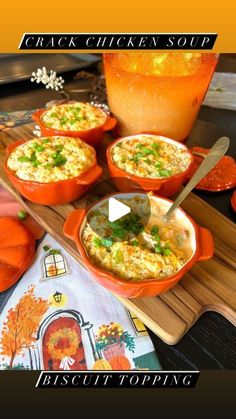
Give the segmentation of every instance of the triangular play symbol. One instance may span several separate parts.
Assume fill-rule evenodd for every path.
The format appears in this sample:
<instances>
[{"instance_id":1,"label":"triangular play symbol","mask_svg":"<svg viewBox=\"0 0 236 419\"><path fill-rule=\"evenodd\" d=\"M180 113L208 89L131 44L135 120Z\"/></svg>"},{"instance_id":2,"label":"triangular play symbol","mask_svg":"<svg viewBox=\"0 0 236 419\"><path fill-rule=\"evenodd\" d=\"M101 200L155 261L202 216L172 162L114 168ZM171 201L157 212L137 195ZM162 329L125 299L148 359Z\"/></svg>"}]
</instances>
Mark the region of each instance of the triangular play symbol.
<instances>
[{"instance_id":1,"label":"triangular play symbol","mask_svg":"<svg viewBox=\"0 0 236 419\"><path fill-rule=\"evenodd\" d=\"M124 216L131 212L131 211L130 207L126 205L114 198L110 198L108 204L108 218L110 222L113 222Z\"/></svg>"}]
</instances>

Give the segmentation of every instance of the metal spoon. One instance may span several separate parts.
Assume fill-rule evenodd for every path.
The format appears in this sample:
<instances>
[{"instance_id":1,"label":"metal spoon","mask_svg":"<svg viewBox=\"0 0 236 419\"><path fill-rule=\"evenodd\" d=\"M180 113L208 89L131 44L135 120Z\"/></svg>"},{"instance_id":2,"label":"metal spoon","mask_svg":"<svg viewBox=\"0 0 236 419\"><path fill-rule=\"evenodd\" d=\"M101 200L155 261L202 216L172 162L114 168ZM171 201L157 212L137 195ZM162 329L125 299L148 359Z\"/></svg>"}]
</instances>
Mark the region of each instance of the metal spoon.
<instances>
[{"instance_id":1,"label":"metal spoon","mask_svg":"<svg viewBox=\"0 0 236 419\"><path fill-rule=\"evenodd\" d=\"M200 153L202 152L192 151L192 154L198 156L203 157L205 159L207 155L208 154Z\"/></svg>"},{"instance_id":2,"label":"metal spoon","mask_svg":"<svg viewBox=\"0 0 236 419\"><path fill-rule=\"evenodd\" d=\"M173 213L192 190L200 181L204 177L209 173L227 151L230 143L229 137L222 137L217 140L196 171L193 176L178 196L172 205L167 212L163 217L167 222Z\"/></svg>"}]
</instances>

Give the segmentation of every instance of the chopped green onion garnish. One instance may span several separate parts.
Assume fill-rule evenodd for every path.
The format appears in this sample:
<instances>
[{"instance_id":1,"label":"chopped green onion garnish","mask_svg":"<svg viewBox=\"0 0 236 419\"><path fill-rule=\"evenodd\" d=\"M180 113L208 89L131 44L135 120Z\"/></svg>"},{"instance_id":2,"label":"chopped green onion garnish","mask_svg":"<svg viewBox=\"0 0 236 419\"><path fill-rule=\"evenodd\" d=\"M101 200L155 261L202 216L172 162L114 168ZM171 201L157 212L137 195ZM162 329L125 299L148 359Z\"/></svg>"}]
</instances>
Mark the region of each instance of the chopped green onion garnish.
<instances>
[{"instance_id":1,"label":"chopped green onion garnish","mask_svg":"<svg viewBox=\"0 0 236 419\"><path fill-rule=\"evenodd\" d=\"M159 172L160 176L167 177L171 175L171 171L166 169L161 169Z\"/></svg>"},{"instance_id":2,"label":"chopped green onion garnish","mask_svg":"<svg viewBox=\"0 0 236 419\"><path fill-rule=\"evenodd\" d=\"M65 117L62 117L60 121L60 126L66 125L68 123L69 119Z\"/></svg>"},{"instance_id":3,"label":"chopped green onion garnish","mask_svg":"<svg viewBox=\"0 0 236 419\"><path fill-rule=\"evenodd\" d=\"M84 120L85 119L87 118L84 116L77 116L77 119L79 122Z\"/></svg>"},{"instance_id":4,"label":"chopped green onion garnish","mask_svg":"<svg viewBox=\"0 0 236 419\"><path fill-rule=\"evenodd\" d=\"M45 147L41 145L39 145L35 148L36 152L41 152L45 150Z\"/></svg>"},{"instance_id":5,"label":"chopped green onion garnish","mask_svg":"<svg viewBox=\"0 0 236 419\"><path fill-rule=\"evenodd\" d=\"M163 252L164 256L168 256L171 255L172 252L171 251L169 248L167 248L163 250Z\"/></svg>"},{"instance_id":6,"label":"chopped green onion garnish","mask_svg":"<svg viewBox=\"0 0 236 419\"><path fill-rule=\"evenodd\" d=\"M62 155L61 156L60 152L57 152L52 154L52 159L53 157L54 161L53 165L56 166L60 166L66 163L67 159Z\"/></svg>"},{"instance_id":7,"label":"chopped green onion garnish","mask_svg":"<svg viewBox=\"0 0 236 419\"><path fill-rule=\"evenodd\" d=\"M113 241L112 237L106 237L108 238L104 238L101 240L102 246L103 246L107 248L111 247L113 245Z\"/></svg>"},{"instance_id":8,"label":"chopped green onion garnish","mask_svg":"<svg viewBox=\"0 0 236 419\"><path fill-rule=\"evenodd\" d=\"M124 239L127 233L127 232L124 228L120 227L114 227L116 228L112 228L112 236L115 238L120 238L121 240Z\"/></svg>"},{"instance_id":9,"label":"chopped green onion garnish","mask_svg":"<svg viewBox=\"0 0 236 419\"><path fill-rule=\"evenodd\" d=\"M145 155L154 154L153 150L148 149L150 148L144 147L143 146L142 151Z\"/></svg>"},{"instance_id":10,"label":"chopped green onion garnish","mask_svg":"<svg viewBox=\"0 0 236 419\"><path fill-rule=\"evenodd\" d=\"M135 234L140 234L144 229L144 227L140 221L139 222L140 217L139 217L135 214L131 213L124 219L123 224L124 228L129 231L130 231Z\"/></svg>"},{"instance_id":11,"label":"chopped green onion garnish","mask_svg":"<svg viewBox=\"0 0 236 419\"><path fill-rule=\"evenodd\" d=\"M117 237L121 239L124 239L127 233L127 231L123 226L122 222L119 220L113 222L109 222L109 225L112 230L112 235L115 239Z\"/></svg>"},{"instance_id":12,"label":"chopped green onion garnish","mask_svg":"<svg viewBox=\"0 0 236 419\"><path fill-rule=\"evenodd\" d=\"M19 162L30 162L31 160L29 157L25 156L20 156L18 159Z\"/></svg>"},{"instance_id":13,"label":"chopped green onion garnish","mask_svg":"<svg viewBox=\"0 0 236 419\"><path fill-rule=\"evenodd\" d=\"M115 254L115 259L117 263L122 263L123 261L123 255L121 251L121 250L118 249Z\"/></svg>"},{"instance_id":14,"label":"chopped green onion garnish","mask_svg":"<svg viewBox=\"0 0 236 419\"><path fill-rule=\"evenodd\" d=\"M160 229L156 226L153 226L151 230L151 235L154 236L157 234L158 234L159 230Z\"/></svg>"},{"instance_id":15,"label":"chopped green onion garnish","mask_svg":"<svg viewBox=\"0 0 236 419\"><path fill-rule=\"evenodd\" d=\"M38 165L42 164L37 160L33 160L32 162L32 166L34 167L38 167Z\"/></svg>"},{"instance_id":16,"label":"chopped green onion garnish","mask_svg":"<svg viewBox=\"0 0 236 419\"><path fill-rule=\"evenodd\" d=\"M131 160L135 161L136 163L140 158L144 157L144 154L140 152L138 152L138 154L137 152Z\"/></svg>"},{"instance_id":17,"label":"chopped green onion garnish","mask_svg":"<svg viewBox=\"0 0 236 419\"><path fill-rule=\"evenodd\" d=\"M109 225L112 230L112 235L113 237L117 237L121 239L124 239L128 232L131 232L135 234L139 234L144 230L144 226L140 223L139 218L137 215L131 213L121 221L122 220L118 220L114 222L110 222Z\"/></svg>"},{"instance_id":18,"label":"chopped green onion garnish","mask_svg":"<svg viewBox=\"0 0 236 419\"><path fill-rule=\"evenodd\" d=\"M132 246L138 246L139 244L140 243L136 240L133 240L131 243Z\"/></svg>"},{"instance_id":19,"label":"chopped green onion garnish","mask_svg":"<svg viewBox=\"0 0 236 419\"><path fill-rule=\"evenodd\" d=\"M136 144L136 148L137 148L141 151L137 153L136 153L133 158L134 159L130 159L136 161L137 163L138 159L145 157L149 155L154 155L156 154L155 151L150 149L142 144L138 144L137 146Z\"/></svg>"},{"instance_id":20,"label":"chopped green onion garnish","mask_svg":"<svg viewBox=\"0 0 236 419\"><path fill-rule=\"evenodd\" d=\"M54 165L56 166L60 166L65 164L67 160L64 156L60 156L62 157L56 159Z\"/></svg>"},{"instance_id":21,"label":"chopped green onion garnish","mask_svg":"<svg viewBox=\"0 0 236 419\"><path fill-rule=\"evenodd\" d=\"M160 161L158 161L155 163L155 167L159 170L163 165L164 164Z\"/></svg>"},{"instance_id":22,"label":"chopped green onion garnish","mask_svg":"<svg viewBox=\"0 0 236 419\"><path fill-rule=\"evenodd\" d=\"M160 254L162 254L162 249L160 245L155 245L154 249L155 251L155 253Z\"/></svg>"},{"instance_id":23,"label":"chopped green onion garnish","mask_svg":"<svg viewBox=\"0 0 236 419\"><path fill-rule=\"evenodd\" d=\"M150 146L156 151L159 151L160 147L160 144L154 143Z\"/></svg>"},{"instance_id":24,"label":"chopped green onion garnish","mask_svg":"<svg viewBox=\"0 0 236 419\"><path fill-rule=\"evenodd\" d=\"M111 247L113 244L113 239L110 237L101 239L97 237L94 237L93 242L95 246L95 247L99 247L103 246L107 248Z\"/></svg>"},{"instance_id":25,"label":"chopped green onion garnish","mask_svg":"<svg viewBox=\"0 0 236 419\"><path fill-rule=\"evenodd\" d=\"M160 242L160 238L159 233L158 235L159 230L158 226L153 226L151 230L151 235L152 235L156 242Z\"/></svg>"},{"instance_id":26,"label":"chopped green onion garnish","mask_svg":"<svg viewBox=\"0 0 236 419\"><path fill-rule=\"evenodd\" d=\"M102 246L102 242L100 238L96 237L94 237L93 242L95 246L96 248L97 246L97 248Z\"/></svg>"},{"instance_id":27,"label":"chopped green onion garnish","mask_svg":"<svg viewBox=\"0 0 236 419\"><path fill-rule=\"evenodd\" d=\"M35 151L31 153L30 161L31 159L31 161L36 159L36 152Z\"/></svg>"},{"instance_id":28,"label":"chopped green onion garnish","mask_svg":"<svg viewBox=\"0 0 236 419\"><path fill-rule=\"evenodd\" d=\"M18 217L20 220L24 220L27 216L27 214L24 210L20 210L18 213Z\"/></svg>"}]
</instances>

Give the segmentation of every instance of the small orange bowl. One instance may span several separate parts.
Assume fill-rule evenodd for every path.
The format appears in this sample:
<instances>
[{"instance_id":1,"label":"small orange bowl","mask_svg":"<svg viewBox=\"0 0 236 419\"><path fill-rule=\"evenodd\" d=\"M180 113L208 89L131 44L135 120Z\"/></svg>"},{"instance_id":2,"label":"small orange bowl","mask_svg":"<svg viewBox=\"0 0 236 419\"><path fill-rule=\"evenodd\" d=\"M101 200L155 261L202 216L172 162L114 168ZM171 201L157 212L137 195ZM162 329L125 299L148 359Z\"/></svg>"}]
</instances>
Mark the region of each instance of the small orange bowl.
<instances>
[{"instance_id":1,"label":"small orange bowl","mask_svg":"<svg viewBox=\"0 0 236 419\"><path fill-rule=\"evenodd\" d=\"M49 127L45 125L42 119L43 114L49 109L40 109L33 113L32 118L37 124L40 128L42 136L61 136L78 137L83 140L87 143L97 149L101 144L101 142L104 137L106 132L111 130L115 127L117 123L116 119L112 117L107 114L102 110L101 111L105 117L105 121L103 124L91 129L77 131L57 130Z\"/></svg>"},{"instance_id":2,"label":"small orange bowl","mask_svg":"<svg viewBox=\"0 0 236 419\"><path fill-rule=\"evenodd\" d=\"M90 211L98 209L102 202L112 197L117 199L122 198L131 198L138 195L142 197L146 195L142 193L114 193L106 196L95 204L93 204L87 209L77 209L71 212L64 225L64 234L76 243L78 249L84 264L87 269L98 283L113 292L127 298L148 297L157 295L167 291L174 286L193 265L198 261L208 260L213 256L214 248L213 238L210 231L196 224L194 220L187 215L182 209L178 208L176 211L177 216L185 222L191 231L191 239L192 255L180 270L175 274L165 278L159 279L155 278L138 282L122 280L111 273L95 265L89 257L82 241L82 233L85 227L87 221L87 217ZM153 195L149 199L161 204L166 212L173 202L167 199Z\"/></svg>"},{"instance_id":3,"label":"small orange bowl","mask_svg":"<svg viewBox=\"0 0 236 419\"><path fill-rule=\"evenodd\" d=\"M77 199L87 192L90 187L102 174L102 169L97 164L96 159L93 166L79 176L69 179L54 182L44 183L20 179L8 168L7 163L8 158L11 152L20 145L26 142L26 140L19 140L7 146L6 151L6 158L4 164L4 169L11 182L18 191L27 199L35 203L43 205L59 205L69 203ZM94 153L96 155L95 150L90 146Z\"/></svg>"},{"instance_id":4,"label":"small orange bowl","mask_svg":"<svg viewBox=\"0 0 236 419\"><path fill-rule=\"evenodd\" d=\"M192 154L184 144L151 132L146 132L126 137L119 138L113 142L107 149L106 153L108 166L110 174L118 190L124 192L146 191L147 192L152 191L161 196L168 197L179 191L185 181L194 161L194 158ZM164 178L156 179L133 175L118 167L114 162L112 156L112 150L115 145L125 140L130 140L138 138L141 135L147 135L155 138L158 137L161 141L169 143L177 147L185 150L190 155L190 162L187 168L184 172Z\"/></svg>"}]
</instances>

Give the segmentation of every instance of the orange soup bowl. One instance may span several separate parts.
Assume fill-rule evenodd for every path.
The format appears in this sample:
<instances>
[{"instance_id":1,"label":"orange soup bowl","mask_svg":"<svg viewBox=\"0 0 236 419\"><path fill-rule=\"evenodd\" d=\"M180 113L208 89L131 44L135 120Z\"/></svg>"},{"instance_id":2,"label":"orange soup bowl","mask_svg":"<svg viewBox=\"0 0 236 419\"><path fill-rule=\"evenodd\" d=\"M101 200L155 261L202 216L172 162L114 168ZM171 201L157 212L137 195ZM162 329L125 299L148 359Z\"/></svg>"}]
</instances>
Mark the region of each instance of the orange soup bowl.
<instances>
[{"instance_id":1,"label":"orange soup bowl","mask_svg":"<svg viewBox=\"0 0 236 419\"><path fill-rule=\"evenodd\" d=\"M185 181L194 161L194 157L185 145L176 141L151 132L146 132L126 137L118 138L117 140L113 141L107 149L106 154L108 166L111 178L112 178L118 190L122 192L143 191L147 192L152 191L161 196L168 197L180 190ZM140 136L146 136L161 139L159 140L175 146L187 152L190 158L189 164L186 170L180 173L163 178L152 178L136 176L117 166L113 160L112 155L112 151L115 146L125 140L139 139Z\"/></svg>"},{"instance_id":2,"label":"orange soup bowl","mask_svg":"<svg viewBox=\"0 0 236 419\"><path fill-rule=\"evenodd\" d=\"M76 177L64 180L46 183L40 183L40 182L24 180L19 178L8 168L7 163L8 158L11 152L20 145L26 143L26 140L19 140L7 146L6 151L6 157L4 165L4 169L11 182L18 191L28 200L41 205L59 205L69 203L77 199L87 192L90 187L102 174L102 169L98 166L96 161L87 171ZM94 153L96 154L95 150L90 146Z\"/></svg>"},{"instance_id":3,"label":"orange soup bowl","mask_svg":"<svg viewBox=\"0 0 236 419\"><path fill-rule=\"evenodd\" d=\"M97 148L101 145L101 142L104 137L106 132L113 130L117 123L116 119L110 116L101 110L105 117L105 121L103 124L91 129L77 131L61 130L57 130L49 127L45 125L42 119L43 114L49 109L39 109L33 113L32 118L37 124L40 128L42 136L63 136L78 137L83 140L90 145Z\"/></svg>"},{"instance_id":4,"label":"orange soup bowl","mask_svg":"<svg viewBox=\"0 0 236 419\"><path fill-rule=\"evenodd\" d=\"M127 298L148 297L155 296L165 292L176 285L180 280L193 266L196 262L210 259L213 255L214 251L214 245L213 238L210 231L200 226L181 209L179 208L175 212L177 219L187 226L190 232L191 242L191 256L176 274L160 279L156 278L145 280L141 280L137 282L124 280L116 276L110 272L95 265L91 260L82 241L82 234L87 222L87 218L92 211L98 210L102 203L112 197L117 199L124 198L129 199L135 196L143 197L147 194L139 193L114 193L104 197L104 198L86 209L77 209L71 212L64 225L64 234L69 238L75 242L81 257L84 265L98 283L113 292ZM172 204L172 201L155 195L150 195L150 205L158 204L163 209L163 213L167 211Z\"/></svg>"}]
</instances>

